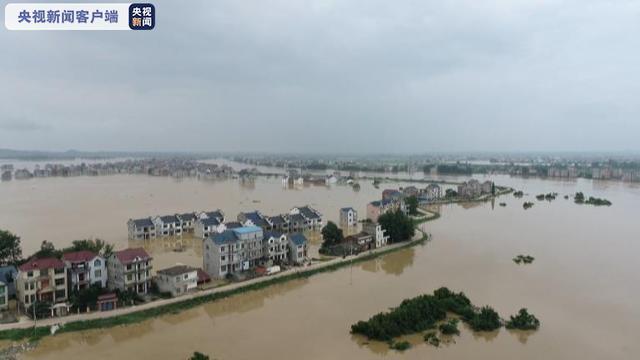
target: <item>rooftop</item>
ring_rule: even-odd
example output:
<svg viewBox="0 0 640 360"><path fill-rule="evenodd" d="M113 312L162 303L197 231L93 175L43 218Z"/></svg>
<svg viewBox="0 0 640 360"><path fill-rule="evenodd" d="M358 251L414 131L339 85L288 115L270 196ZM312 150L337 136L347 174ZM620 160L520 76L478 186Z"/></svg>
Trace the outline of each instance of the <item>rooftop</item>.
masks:
<svg viewBox="0 0 640 360"><path fill-rule="evenodd" d="M121 263L126 264L134 262L136 258L143 260L150 260L151 258L147 252L143 248L130 248L120 251L114 252L114 256L116 256Z"/></svg>
<svg viewBox="0 0 640 360"><path fill-rule="evenodd" d="M71 252L63 254L63 258L62 256L63 261L68 261L72 263L77 262L86 262L90 260L91 260L97 256L97 254L87 250L83 250L85 251L79 251Z"/></svg>
<svg viewBox="0 0 640 360"><path fill-rule="evenodd" d="M176 265L171 267L157 271L157 274L172 276L176 276L192 272L197 271L197 269L186 265Z"/></svg>
<svg viewBox="0 0 640 360"><path fill-rule="evenodd" d="M50 258L36 259L34 258L19 266L19 271L28 271L38 269L42 269L55 268L57 269L65 267L64 263L60 260L56 258Z"/></svg>

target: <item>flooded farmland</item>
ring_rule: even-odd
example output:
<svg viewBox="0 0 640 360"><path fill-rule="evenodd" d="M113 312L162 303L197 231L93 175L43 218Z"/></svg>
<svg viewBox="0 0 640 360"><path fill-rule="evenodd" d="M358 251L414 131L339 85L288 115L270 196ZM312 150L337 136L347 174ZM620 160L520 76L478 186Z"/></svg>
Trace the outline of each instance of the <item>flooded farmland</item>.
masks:
<svg viewBox="0 0 640 360"><path fill-rule="evenodd" d="M23 354L24 359L76 359L91 354L102 359L122 359L133 353L144 352L145 357L160 359L183 359L196 350L218 359L291 358L320 359L364 359L379 358L402 359L521 358L632 359L640 353L636 338L640 328L640 310L636 307L640 292L637 282L640 225L635 220L639 211L640 187L616 182L538 180L494 176L496 183L525 191L523 200L507 194L495 202L439 206L442 218L424 225L434 238L429 243L340 270L252 292L130 326L45 337L36 350ZM365 181L359 193L346 186L283 189L279 179L258 179L249 185L232 179L213 183L133 176L48 179L0 184L0 228L7 228L22 236L25 253L35 250L43 238L59 246L67 245L74 239L95 236L115 243L119 247L128 246L125 223L128 218L157 214L220 208L233 217L240 211L258 209L266 213L286 212L291 206L309 203L335 221L338 207L352 205L363 214L365 205L381 192ZM420 335L407 338L416 346L402 354L388 349L386 344L366 341L349 333L350 324L399 304L402 299L431 291L441 286L465 292L475 304L491 304L504 318L525 306L541 320L543 326L535 333L512 332L504 329L494 333L474 334L464 327L456 343L438 349L424 343ZM196 244L180 254L170 250L171 246L159 242L148 245L160 268L178 261L199 265L200 261ZM612 207L579 206L561 196L579 191L613 201ZM529 254L537 258L533 264L519 267L511 259L518 254ZM560 196L553 202L535 200L536 193L558 192ZM534 208L522 210L522 201L534 201Z"/></svg>

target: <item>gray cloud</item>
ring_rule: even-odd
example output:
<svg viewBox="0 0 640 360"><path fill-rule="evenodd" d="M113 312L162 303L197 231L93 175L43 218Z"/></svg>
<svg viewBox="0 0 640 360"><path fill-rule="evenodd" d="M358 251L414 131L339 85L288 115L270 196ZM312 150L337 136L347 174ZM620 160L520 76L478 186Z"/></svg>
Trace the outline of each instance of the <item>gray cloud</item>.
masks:
<svg viewBox="0 0 640 360"><path fill-rule="evenodd" d="M25 131L17 135L0 126L0 145L18 148L136 150L223 150L280 151L417 152L440 150L639 150L640 106L636 98L640 88L637 44L639 3L627 1L574 0L570 1L393 1L372 0L326 1L193 1L186 3L157 0L158 26L149 32L0 32L4 56L0 60L0 107L9 118L37 119L50 127L47 132Z"/></svg>
<svg viewBox="0 0 640 360"><path fill-rule="evenodd" d="M21 119L12 118L8 119L0 119L0 130L11 132L29 132L45 130L49 129L51 127L49 125L35 122L27 119Z"/></svg>

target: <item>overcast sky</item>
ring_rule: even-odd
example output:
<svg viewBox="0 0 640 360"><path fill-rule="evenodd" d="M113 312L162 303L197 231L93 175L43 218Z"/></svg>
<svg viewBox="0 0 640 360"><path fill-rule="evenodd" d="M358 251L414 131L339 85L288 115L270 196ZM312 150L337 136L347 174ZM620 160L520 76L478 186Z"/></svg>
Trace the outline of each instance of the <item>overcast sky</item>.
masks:
<svg viewBox="0 0 640 360"><path fill-rule="evenodd" d="M210 0L206 1L155 1L158 22L154 31L52 31L22 32L0 29L0 148L55 150L109 150L325 152L527 151L640 150L640 1L547 0L463 1L292 0L288 1Z"/></svg>

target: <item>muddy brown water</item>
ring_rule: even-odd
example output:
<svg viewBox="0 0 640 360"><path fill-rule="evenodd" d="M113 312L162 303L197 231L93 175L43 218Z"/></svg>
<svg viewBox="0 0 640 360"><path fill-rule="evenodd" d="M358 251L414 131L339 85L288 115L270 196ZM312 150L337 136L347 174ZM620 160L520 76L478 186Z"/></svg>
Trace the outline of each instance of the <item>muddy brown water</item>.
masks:
<svg viewBox="0 0 640 360"><path fill-rule="evenodd" d="M509 358L532 359L637 359L640 349L636 336L640 331L640 311L637 306L640 297L638 253L640 186L614 182L537 180L494 176L498 183L513 186L528 193L523 200L507 195L492 203L439 206L442 218L424 225L433 236L432 242L337 271L252 292L130 326L45 337L36 350L22 355L26 359L76 359L91 356L102 359L123 359L138 354L157 359L185 359L196 349L218 359L289 359L362 359L381 358L416 359ZM27 239L47 238L62 246L66 240L94 235L126 246L125 219L146 214L221 207L231 214L254 207L267 212L285 211L295 204L310 203L335 220L339 206L353 205L364 214L364 205L381 192L365 182L358 193L347 187L311 187L298 190L281 189L279 179L258 180L249 188L235 180L213 183L130 176L98 178L50 179L0 184L0 225L22 234L27 249ZM350 324L397 305L402 299L431 291L440 286L463 291L478 305L490 304L504 317L525 306L542 320L542 328L534 333L502 331L477 335L465 328L453 343L437 349L425 344L419 335L407 337L415 346L402 354L388 349L386 344L370 342L349 333ZM162 263L199 261L196 250L176 253L156 244L149 248ZM613 207L579 206L561 196L579 191L613 201ZM532 265L515 265L511 259L521 253L536 257ZM562 195L552 202L534 200L537 193L555 191ZM534 201L536 206L526 212L521 206L524 201ZM506 207L497 206L504 200Z"/></svg>

